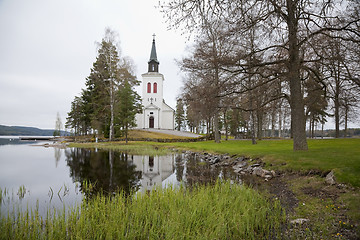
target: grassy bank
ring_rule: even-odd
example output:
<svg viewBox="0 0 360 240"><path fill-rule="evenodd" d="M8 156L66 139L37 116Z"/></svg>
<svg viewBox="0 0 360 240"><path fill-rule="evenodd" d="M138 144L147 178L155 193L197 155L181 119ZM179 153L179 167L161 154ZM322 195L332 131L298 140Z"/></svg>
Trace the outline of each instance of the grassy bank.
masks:
<svg viewBox="0 0 360 240"><path fill-rule="evenodd" d="M262 158L272 168L283 170L290 170L301 171L318 170L324 172L334 170L338 181L360 188L360 139L329 139L325 140L308 140L309 150L296 152L292 150L292 140L266 140L258 141L257 145L252 145L250 141L246 140L242 141L227 141L217 144L212 141L191 143L172 143L171 146L202 151L214 152L223 154L227 153L231 155L235 154Z"/></svg>
<svg viewBox="0 0 360 240"><path fill-rule="evenodd" d="M71 143L70 142L69 147L83 148L95 148L108 150L121 151L129 153L127 154L138 155L165 155L171 153L169 152L171 151L166 148L159 148L150 144L144 144L144 142L130 142L126 145L125 142L107 142L105 143Z"/></svg>
<svg viewBox="0 0 360 240"><path fill-rule="evenodd" d="M67 213L66 218L64 212L50 212L44 219L38 215L36 210L9 216L0 220L0 239L131 239L268 239L272 236L280 235L280 226L285 220L283 212L279 206L278 202L271 202L254 190L238 185L232 185L228 183L218 183L213 186L197 186L192 191L184 189L176 190L170 188L163 190L154 191L149 194L138 194L131 198L126 198L120 193L111 198L102 196L98 196Z"/></svg>

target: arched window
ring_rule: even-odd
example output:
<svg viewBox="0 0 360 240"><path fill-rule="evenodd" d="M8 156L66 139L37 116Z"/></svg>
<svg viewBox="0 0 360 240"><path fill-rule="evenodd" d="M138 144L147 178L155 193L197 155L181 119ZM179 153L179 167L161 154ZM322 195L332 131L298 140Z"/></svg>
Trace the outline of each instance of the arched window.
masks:
<svg viewBox="0 0 360 240"><path fill-rule="evenodd" d="M153 93L157 93L157 83L155 81L153 89Z"/></svg>
<svg viewBox="0 0 360 240"><path fill-rule="evenodd" d="M151 93L151 84L152 83L148 82L147 87L147 93Z"/></svg>

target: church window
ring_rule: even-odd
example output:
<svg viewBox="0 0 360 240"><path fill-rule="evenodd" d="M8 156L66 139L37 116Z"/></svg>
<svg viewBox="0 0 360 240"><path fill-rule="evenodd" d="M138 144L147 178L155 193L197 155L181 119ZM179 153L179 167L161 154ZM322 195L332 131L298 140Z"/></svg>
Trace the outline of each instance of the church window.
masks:
<svg viewBox="0 0 360 240"><path fill-rule="evenodd" d="M156 93L157 93L157 83L154 83L153 92Z"/></svg>
<svg viewBox="0 0 360 240"><path fill-rule="evenodd" d="M150 81L147 85L147 93L151 93L151 84Z"/></svg>

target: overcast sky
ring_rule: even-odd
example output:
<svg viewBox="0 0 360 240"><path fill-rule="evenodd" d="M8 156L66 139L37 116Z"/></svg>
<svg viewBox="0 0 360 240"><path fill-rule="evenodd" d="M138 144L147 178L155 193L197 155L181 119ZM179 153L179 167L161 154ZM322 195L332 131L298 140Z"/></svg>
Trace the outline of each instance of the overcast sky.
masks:
<svg viewBox="0 0 360 240"><path fill-rule="evenodd" d="M85 86L85 79L89 74L97 54L95 42L100 42L107 26L119 33L122 55L131 57L134 61L137 69L137 77L141 81L141 74L147 72L147 65L150 55L153 34L156 34L157 57L160 62L160 72L165 76L164 89L164 98L169 105L175 108L175 100L181 89L182 79L174 59L180 59L184 53L186 40L179 31L171 30L167 32L167 26L160 12L154 6L158 5L159 0L9 0L0 0L0 124L14 126L30 126L48 129L55 127L56 116L58 111L64 124L72 102Z"/></svg>
<svg viewBox="0 0 360 240"><path fill-rule="evenodd" d="M173 30L167 31L167 25L160 12L154 7L159 4L159 0L0 0L0 124L14 126L30 126L53 130L58 111L64 124L73 99L80 94L81 89L85 87L85 79L89 74L93 63L96 59L97 52L95 43L101 41L107 26L118 33L123 56L128 56L133 59L137 68L137 77L141 81L141 74L147 72L147 62L150 56L152 35L156 34L157 57L160 62L160 72L165 75L164 90L164 100L175 109L176 97L180 92L182 84L182 78L174 59L181 59L185 52L186 38L178 31ZM334 120L330 119L324 128L334 128ZM350 127L359 127L359 123L350 123Z"/></svg>

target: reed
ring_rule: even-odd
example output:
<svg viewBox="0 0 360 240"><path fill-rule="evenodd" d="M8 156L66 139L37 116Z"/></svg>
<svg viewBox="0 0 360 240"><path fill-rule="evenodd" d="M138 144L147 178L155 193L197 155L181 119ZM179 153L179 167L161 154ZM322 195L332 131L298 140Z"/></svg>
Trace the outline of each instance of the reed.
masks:
<svg viewBox="0 0 360 240"><path fill-rule="evenodd" d="M228 182L222 183L218 182L213 186L196 186L190 190L183 188L176 190L172 188L159 189L147 194L138 193L126 198L124 193L120 192L114 196L108 196L98 195L69 210L70 212L49 210L47 216L43 218L35 211L26 211L15 214L9 214L0 221L0 239L126 239L267 239L279 236L281 224L285 222L285 215L278 202L267 199L254 190L241 185L233 185Z"/></svg>
<svg viewBox="0 0 360 240"><path fill-rule="evenodd" d="M26 193L26 189L24 185L21 185L18 190L17 194L20 200L24 198Z"/></svg>

